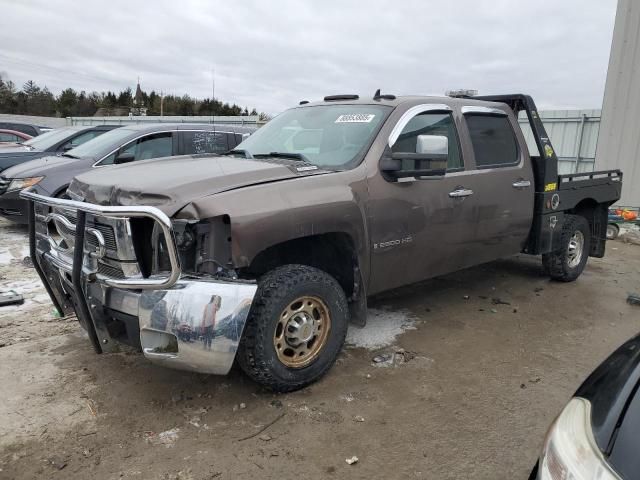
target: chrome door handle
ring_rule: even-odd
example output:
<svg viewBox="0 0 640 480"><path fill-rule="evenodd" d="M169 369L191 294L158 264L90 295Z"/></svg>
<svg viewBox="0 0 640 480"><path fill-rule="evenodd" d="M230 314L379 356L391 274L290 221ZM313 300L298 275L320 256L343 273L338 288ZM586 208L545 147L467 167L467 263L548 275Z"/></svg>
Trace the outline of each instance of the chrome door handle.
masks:
<svg viewBox="0 0 640 480"><path fill-rule="evenodd" d="M531 182L528 180L518 180L512 184L513 187L519 189L527 188L531 186Z"/></svg>
<svg viewBox="0 0 640 480"><path fill-rule="evenodd" d="M449 192L449 197L454 198L466 197L474 194L473 190L461 188L457 188L456 190Z"/></svg>

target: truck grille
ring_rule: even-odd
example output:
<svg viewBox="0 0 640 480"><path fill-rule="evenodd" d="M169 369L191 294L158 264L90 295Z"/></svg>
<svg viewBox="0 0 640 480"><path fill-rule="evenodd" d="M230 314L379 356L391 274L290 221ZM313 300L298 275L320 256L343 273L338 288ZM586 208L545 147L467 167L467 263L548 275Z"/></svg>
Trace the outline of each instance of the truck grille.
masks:
<svg viewBox="0 0 640 480"><path fill-rule="evenodd" d="M105 242L105 246L107 250L112 251L117 251L117 245L114 230L112 226L99 223L95 223L92 227L101 232L104 238ZM89 235L86 238L88 244L94 247L98 246L97 245L97 241L94 236Z"/></svg>
<svg viewBox="0 0 640 480"><path fill-rule="evenodd" d="M124 279L125 275L123 271L120 267L113 266L99 261L98 265L98 269L97 273L106 277L118 279Z"/></svg>
<svg viewBox="0 0 640 480"><path fill-rule="evenodd" d="M95 274L94 280L115 288L134 289L163 289L170 288L179 280L181 272L178 253L174 242L171 222L165 214L157 208L144 206L103 206L85 203L76 200L58 199L36 194L28 190L19 193L21 197L34 202L35 218L35 246L39 264L45 262L67 274L80 271L85 273L87 281L92 281L91 275ZM157 223L162 231L167 245L166 254L169 258L169 271L153 276L143 274L140 269L139 255L133 240L134 235L131 222L133 218L152 220L151 229ZM79 222L85 229L85 245L81 246L75 242L75 231ZM74 266L74 256L82 254L82 264ZM144 249L152 248L145 242ZM90 230L98 230L100 236Z"/></svg>

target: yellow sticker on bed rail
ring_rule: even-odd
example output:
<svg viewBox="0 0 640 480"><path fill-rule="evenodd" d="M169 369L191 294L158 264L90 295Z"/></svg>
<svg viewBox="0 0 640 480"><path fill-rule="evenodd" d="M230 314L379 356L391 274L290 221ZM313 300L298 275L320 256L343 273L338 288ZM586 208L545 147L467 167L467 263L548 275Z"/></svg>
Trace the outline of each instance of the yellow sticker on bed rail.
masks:
<svg viewBox="0 0 640 480"><path fill-rule="evenodd" d="M544 190L545 192L552 191L556 190L557 187L557 183L549 183L545 185L545 189Z"/></svg>
<svg viewBox="0 0 640 480"><path fill-rule="evenodd" d="M547 144L547 145L544 146L544 149L546 157L549 158L553 156L554 152L551 146Z"/></svg>

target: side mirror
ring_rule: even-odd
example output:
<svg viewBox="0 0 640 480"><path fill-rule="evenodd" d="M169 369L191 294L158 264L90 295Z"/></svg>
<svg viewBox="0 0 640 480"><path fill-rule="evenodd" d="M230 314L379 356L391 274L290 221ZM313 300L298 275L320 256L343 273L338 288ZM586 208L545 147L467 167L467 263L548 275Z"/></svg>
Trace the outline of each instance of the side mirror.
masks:
<svg viewBox="0 0 640 480"><path fill-rule="evenodd" d="M423 155L448 155L448 137L441 135L417 135L416 153Z"/></svg>
<svg viewBox="0 0 640 480"><path fill-rule="evenodd" d="M441 177L445 175L447 167L448 155L448 137L440 135L418 135L416 143L416 153L392 153L388 146L380 162L380 167L383 174L389 181L396 181L401 178L414 177Z"/></svg>
<svg viewBox="0 0 640 480"><path fill-rule="evenodd" d="M131 153L123 153L119 155L114 159L114 164L123 164L131 162L135 160L135 155Z"/></svg>
<svg viewBox="0 0 640 480"><path fill-rule="evenodd" d="M76 147L74 146L76 145L69 144L67 144L63 146L62 149L63 152L66 152Z"/></svg>

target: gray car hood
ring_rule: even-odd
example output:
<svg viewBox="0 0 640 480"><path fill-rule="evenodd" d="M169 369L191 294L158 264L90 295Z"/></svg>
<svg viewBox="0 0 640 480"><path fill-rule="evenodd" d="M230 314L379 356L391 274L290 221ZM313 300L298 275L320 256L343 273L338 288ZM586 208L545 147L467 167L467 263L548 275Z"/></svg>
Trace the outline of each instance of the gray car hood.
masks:
<svg viewBox="0 0 640 480"><path fill-rule="evenodd" d="M0 152L0 169L3 173L13 166L22 164L33 160L39 158L49 155L49 154L45 152L35 151L25 150L27 151L19 151L8 153Z"/></svg>
<svg viewBox="0 0 640 480"><path fill-rule="evenodd" d="M150 160L96 170L82 174L75 178L67 190L73 198L80 197L87 202L104 205L141 205L156 206L170 217L187 204L197 199L214 194L242 187L326 172L322 170L298 172L295 167L235 157L215 156L184 156Z"/></svg>
<svg viewBox="0 0 640 480"><path fill-rule="evenodd" d="M14 166L2 171L2 175L8 178L22 178L34 176L46 176L49 171L84 160L61 156L48 156L34 159Z"/></svg>

